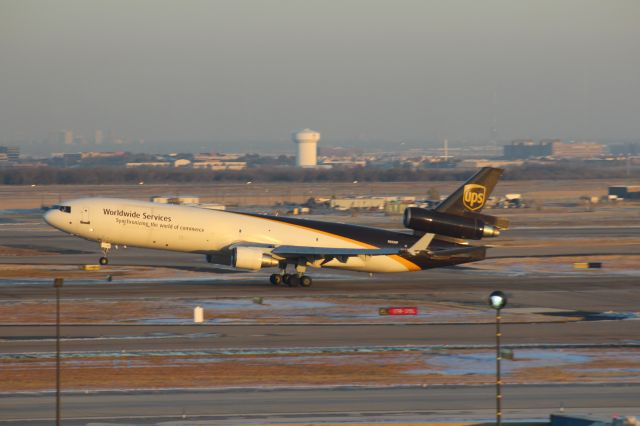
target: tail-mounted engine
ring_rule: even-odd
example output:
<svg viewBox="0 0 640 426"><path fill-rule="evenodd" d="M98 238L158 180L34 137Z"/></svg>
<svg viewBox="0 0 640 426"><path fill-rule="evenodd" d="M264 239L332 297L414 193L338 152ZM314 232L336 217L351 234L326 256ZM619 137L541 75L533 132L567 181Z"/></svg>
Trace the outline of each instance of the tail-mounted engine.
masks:
<svg viewBox="0 0 640 426"><path fill-rule="evenodd" d="M231 264L234 268L245 269L256 271L264 267L269 267L278 266L279 262L270 255L264 252L262 248L254 247L249 247L240 246L232 249Z"/></svg>
<svg viewBox="0 0 640 426"><path fill-rule="evenodd" d="M443 235L458 238L478 240L487 237L497 237L500 233L500 228L487 223L483 220L472 216L468 217L449 214L421 208L410 207L405 210L403 220L404 226L414 230Z"/></svg>

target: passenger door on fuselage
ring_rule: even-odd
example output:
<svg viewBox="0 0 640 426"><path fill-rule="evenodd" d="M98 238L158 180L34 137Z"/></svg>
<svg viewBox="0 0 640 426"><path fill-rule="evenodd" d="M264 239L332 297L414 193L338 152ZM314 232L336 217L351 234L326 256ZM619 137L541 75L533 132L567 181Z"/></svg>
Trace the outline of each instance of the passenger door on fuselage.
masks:
<svg viewBox="0 0 640 426"><path fill-rule="evenodd" d="M89 207L87 206L81 206L80 217L80 224L84 224L87 225L91 223L90 220L90 214Z"/></svg>

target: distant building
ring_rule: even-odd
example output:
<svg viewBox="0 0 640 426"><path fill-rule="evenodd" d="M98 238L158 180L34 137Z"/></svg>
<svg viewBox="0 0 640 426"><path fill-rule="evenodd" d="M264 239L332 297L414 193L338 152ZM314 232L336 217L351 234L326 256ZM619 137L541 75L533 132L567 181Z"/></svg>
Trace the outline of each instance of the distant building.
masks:
<svg viewBox="0 0 640 426"><path fill-rule="evenodd" d="M52 153L51 158L53 161L52 165L64 167L70 167L75 166L79 164L83 158L82 153L69 153L60 152L56 153Z"/></svg>
<svg viewBox="0 0 640 426"><path fill-rule="evenodd" d="M201 161L192 163L192 167L198 169L223 170L242 170L247 167L247 163L239 161Z"/></svg>
<svg viewBox="0 0 640 426"><path fill-rule="evenodd" d="M238 159L245 154L233 153L198 153L193 156L194 160L199 162L216 161L234 161Z"/></svg>
<svg viewBox="0 0 640 426"><path fill-rule="evenodd" d="M597 157L603 155L604 151L604 145L593 142L579 142L565 143L558 141L554 141L552 144L552 156L556 158L577 159L584 159Z"/></svg>
<svg viewBox="0 0 640 426"><path fill-rule="evenodd" d="M546 139L539 142L531 140L516 140L503 147L503 155L506 160L521 160L533 158L548 157L552 157L566 159L584 159L597 157L603 155L604 151L604 145L593 142L576 142L566 143L560 140L554 139Z"/></svg>
<svg viewBox="0 0 640 426"><path fill-rule="evenodd" d="M364 210L379 210L383 209L387 201L386 197L356 197L352 198L339 198L331 199L330 204L331 208L344 211L353 209Z"/></svg>
<svg viewBox="0 0 640 426"><path fill-rule="evenodd" d="M170 201L171 197L165 196L152 196L150 199L151 202L162 204L169 204L169 199Z"/></svg>
<svg viewBox="0 0 640 426"><path fill-rule="evenodd" d="M367 165L366 160L348 158L332 157L324 158L319 163L324 166L339 167L363 167Z"/></svg>
<svg viewBox="0 0 640 426"><path fill-rule="evenodd" d="M17 162L19 160L20 154L20 147L16 146L8 146L10 147L6 147L6 153L8 157L9 161Z"/></svg>
<svg viewBox="0 0 640 426"><path fill-rule="evenodd" d="M65 167L77 165L82 159L82 154L80 153L63 153L62 157L64 161L64 165Z"/></svg>
<svg viewBox="0 0 640 426"><path fill-rule="evenodd" d="M90 151L88 152L82 152L81 155L82 159L91 158L107 158L122 157L127 153L124 151L102 152L94 151Z"/></svg>
<svg viewBox="0 0 640 426"><path fill-rule="evenodd" d="M640 200L640 186L610 186L608 192L609 196L614 196L617 198L629 200Z"/></svg>
<svg viewBox="0 0 640 426"><path fill-rule="evenodd" d="M19 160L20 154L20 147L16 146L0 146L0 153L6 155L7 161L16 162Z"/></svg>
<svg viewBox="0 0 640 426"><path fill-rule="evenodd" d="M532 158L545 157L552 155L552 143L547 141L542 143L542 141L537 143L532 140L513 140L510 144L503 147L503 155L506 160L520 160Z"/></svg>
<svg viewBox="0 0 640 426"><path fill-rule="evenodd" d="M355 148L351 147L349 148L341 147L329 146L327 147L318 147L318 155L326 157L339 157L343 158L352 157L350 158L358 157L362 157L365 151L361 148Z"/></svg>

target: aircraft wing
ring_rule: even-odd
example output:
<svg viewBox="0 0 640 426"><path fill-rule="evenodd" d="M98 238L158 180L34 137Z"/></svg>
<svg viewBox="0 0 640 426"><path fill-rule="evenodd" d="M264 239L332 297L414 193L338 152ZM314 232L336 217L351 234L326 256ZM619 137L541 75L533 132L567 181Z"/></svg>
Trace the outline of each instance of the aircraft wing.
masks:
<svg viewBox="0 0 640 426"><path fill-rule="evenodd" d="M286 258L293 257L299 257L303 256L308 257L328 258L351 257L365 255L369 256L398 254L403 250L399 248L376 248L368 249L346 248L318 247L282 245L275 248L270 253Z"/></svg>
<svg viewBox="0 0 640 426"><path fill-rule="evenodd" d="M446 260L460 258L466 258L474 254L480 254L484 256L484 254L486 251L486 247L482 246L470 246L466 247L460 247L449 249L440 250L434 251L427 251L427 256L432 259L437 260L441 259Z"/></svg>

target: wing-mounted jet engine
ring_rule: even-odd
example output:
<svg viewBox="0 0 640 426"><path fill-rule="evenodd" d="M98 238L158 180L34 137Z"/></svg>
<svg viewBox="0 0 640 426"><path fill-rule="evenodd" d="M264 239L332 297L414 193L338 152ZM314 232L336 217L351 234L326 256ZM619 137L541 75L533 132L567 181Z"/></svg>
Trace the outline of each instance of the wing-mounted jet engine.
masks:
<svg viewBox="0 0 640 426"><path fill-rule="evenodd" d="M251 247L240 246L232 248L231 264L234 268L245 269L257 271L264 267L273 267L278 266L279 262L261 248L257 247Z"/></svg>

